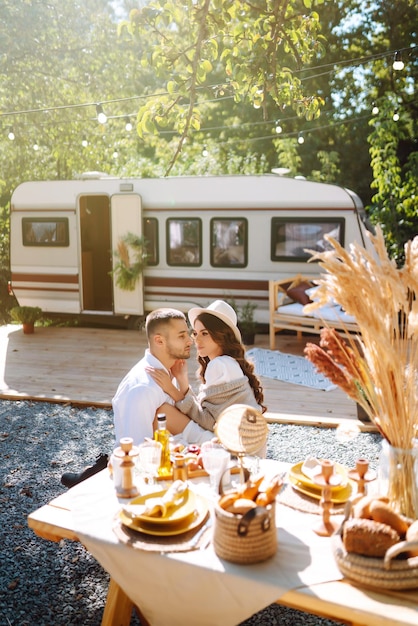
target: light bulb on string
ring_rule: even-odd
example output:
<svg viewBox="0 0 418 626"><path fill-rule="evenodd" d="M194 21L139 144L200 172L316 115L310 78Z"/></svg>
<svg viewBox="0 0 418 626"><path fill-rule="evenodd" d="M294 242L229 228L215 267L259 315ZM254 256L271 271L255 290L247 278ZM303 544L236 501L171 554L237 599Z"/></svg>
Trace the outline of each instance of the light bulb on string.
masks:
<svg viewBox="0 0 418 626"><path fill-rule="evenodd" d="M117 150L116 149L113 153L112 157L115 159L117 159L119 155Z"/></svg>
<svg viewBox="0 0 418 626"><path fill-rule="evenodd" d="M35 140L35 144L34 142L33 147L34 151L38 151L39 150L39 146L37 142Z"/></svg>
<svg viewBox="0 0 418 626"><path fill-rule="evenodd" d="M202 151L202 155L203 157L207 157L209 155L209 151L208 151L206 146L205 145Z"/></svg>
<svg viewBox="0 0 418 626"><path fill-rule="evenodd" d="M305 141L304 137L302 132L301 131L298 135L298 139L297 140L300 145L304 143Z"/></svg>
<svg viewBox="0 0 418 626"><path fill-rule="evenodd" d="M81 143L82 143L83 148L84 147L87 147L88 146L88 142L86 138L84 138Z"/></svg>
<svg viewBox="0 0 418 626"><path fill-rule="evenodd" d="M127 132L131 132L133 128L133 126L131 122L129 117L126 117L125 120L125 129Z"/></svg>
<svg viewBox="0 0 418 626"><path fill-rule="evenodd" d="M275 128L275 132L278 134L281 134L283 130L282 125L281 127L279 120L276 124Z"/></svg>
<svg viewBox="0 0 418 626"><path fill-rule="evenodd" d="M404 62L402 61L401 54L399 51L396 51L394 57L393 65L392 66L395 71L400 71L404 69Z"/></svg>
<svg viewBox="0 0 418 626"><path fill-rule="evenodd" d="M97 119L100 124L105 124L107 121L107 117L103 110L103 108L101 104L97 104L96 107L96 109Z"/></svg>
<svg viewBox="0 0 418 626"><path fill-rule="evenodd" d="M377 115L379 112L379 108L374 102L372 108L372 113L373 115Z"/></svg>
<svg viewBox="0 0 418 626"><path fill-rule="evenodd" d="M8 138L10 141L14 141L15 139L15 135L12 128L10 128L8 134Z"/></svg>
<svg viewBox="0 0 418 626"><path fill-rule="evenodd" d="M392 118L395 122L399 121L400 118L398 110L395 110L394 115L393 113L393 118Z"/></svg>

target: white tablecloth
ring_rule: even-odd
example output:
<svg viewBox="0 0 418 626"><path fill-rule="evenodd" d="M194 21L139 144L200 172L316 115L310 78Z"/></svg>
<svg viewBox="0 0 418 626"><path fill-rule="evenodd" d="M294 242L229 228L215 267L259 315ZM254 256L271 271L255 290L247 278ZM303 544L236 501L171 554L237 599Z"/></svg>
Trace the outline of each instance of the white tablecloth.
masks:
<svg viewBox="0 0 418 626"><path fill-rule="evenodd" d="M289 590L302 586L342 579L333 557L329 539L317 536L312 530L319 520L318 516L302 513L282 505L277 506L276 522L278 535L278 551L273 558L263 563L251 565L236 565L219 559L211 546L204 550L163 554L144 551L119 542L112 528L116 514L123 501L116 498L112 480L106 470L91 479L79 484L71 490L75 530L83 544L139 608L152 626L220 626L236 625L278 599ZM274 461L263 461L262 469L268 474L277 474L284 466ZM209 488L201 482L195 488L202 493Z"/></svg>

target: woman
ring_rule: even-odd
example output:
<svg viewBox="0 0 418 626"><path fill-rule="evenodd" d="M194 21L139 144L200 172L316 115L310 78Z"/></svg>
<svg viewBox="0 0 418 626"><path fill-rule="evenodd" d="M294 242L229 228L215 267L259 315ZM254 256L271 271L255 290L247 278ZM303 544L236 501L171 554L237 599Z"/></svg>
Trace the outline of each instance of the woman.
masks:
<svg viewBox="0 0 418 626"><path fill-rule="evenodd" d="M222 411L233 404L245 404L251 406L264 413L266 409L261 385L254 371L254 367L245 357L245 350L237 324L237 318L234 309L224 301L218 299L206 308L194 308L189 311L188 316L191 323L200 366L198 372L202 384L197 397L190 388L188 378L187 361L179 361L171 370L180 387L175 387L166 373L161 370L148 370L153 378L175 401L175 407L165 404L158 410L167 414L178 409L205 430L213 432L217 420Z"/></svg>

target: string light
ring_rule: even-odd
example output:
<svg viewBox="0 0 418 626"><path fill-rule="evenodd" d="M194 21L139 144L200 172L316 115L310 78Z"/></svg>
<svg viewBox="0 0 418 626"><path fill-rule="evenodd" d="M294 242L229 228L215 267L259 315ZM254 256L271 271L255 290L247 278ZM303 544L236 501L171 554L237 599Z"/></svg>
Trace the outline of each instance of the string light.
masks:
<svg viewBox="0 0 418 626"><path fill-rule="evenodd" d="M88 142L86 138L84 138L81 143L82 143L83 148L84 147L87 147L88 146Z"/></svg>
<svg viewBox="0 0 418 626"><path fill-rule="evenodd" d="M297 140L300 145L304 143L305 141L304 137L302 132L299 132L298 134L298 138Z"/></svg>
<svg viewBox="0 0 418 626"><path fill-rule="evenodd" d="M379 108L374 102L372 108L372 113L373 115L377 115L379 112Z"/></svg>
<svg viewBox="0 0 418 626"><path fill-rule="evenodd" d="M133 126L131 122L129 117L126 117L125 120L126 121L125 125L125 129L127 132L131 132L133 128Z"/></svg>
<svg viewBox="0 0 418 626"><path fill-rule="evenodd" d="M96 109L97 119L100 124L105 124L107 121L107 117L103 110L103 106L101 104L97 104L96 107Z"/></svg>
<svg viewBox="0 0 418 626"><path fill-rule="evenodd" d="M15 135L12 128L11 130L10 128L8 135L8 139L11 141L13 141L15 139Z"/></svg>
<svg viewBox="0 0 418 626"><path fill-rule="evenodd" d="M281 134L283 131L282 125L281 127L279 120L276 124L275 128L275 132L278 134Z"/></svg>
<svg viewBox="0 0 418 626"><path fill-rule="evenodd" d="M209 151L208 151L206 146L205 145L202 151L202 155L203 157L207 157L209 155Z"/></svg>
<svg viewBox="0 0 418 626"><path fill-rule="evenodd" d="M400 71L404 69L404 63L402 60L401 53L398 51L396 51L394 57L393 65L392 66L395 71Z"/></svg>
<svg viewBox="0 0 418 626"><path fill-rule="evenodd" d="M398 120L399 122L400 116L398 110L396 109L393 115L393 121L397 122Z"/></svg>
<svg viewBox="0 0 418 626"><path fill-rule="evenodd" d="M33 145L33 149L34 151L38 151L39 150L39 146L37 142L35 140L35 143Z"/></svg>

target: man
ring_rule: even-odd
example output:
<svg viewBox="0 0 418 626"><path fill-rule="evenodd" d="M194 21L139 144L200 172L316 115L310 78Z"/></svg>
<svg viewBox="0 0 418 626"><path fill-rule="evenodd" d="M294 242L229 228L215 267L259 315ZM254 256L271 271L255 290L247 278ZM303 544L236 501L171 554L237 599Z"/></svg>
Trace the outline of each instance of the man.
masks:
<svg viewBox="0 0 418 626"><path fill-rule="evenodd" d="M176 383L172 370L184 366L184 360L189 359L192 342L185 316L181 311L163 307L152 312L147 317L145 326L148 342L148 347L143 358L128 372L121 382L112 401L114 416L116 446L122 437L132 437L136 446L147 437L152 438L156 427L156 415L159 408L165 403L175 404L173 399L162 390L147 371L148 368L165 370ZM172 435L177 435L187 443L202 443L213 438L213 433L202 428L177 409L167 419L167 427ZM70 488L106 467L109 455L101 454L95 464L90 466L80 473L67 473L62 475L61 483Z"/></svg>
<svg viewBox="0 0 418 626"><path fill-rule="evenodd" d="M148 347L143 358L128 372L121 382L112 401L114 416L116 443L123 437L132 437L136 445L142 442L147 437L152 438L156 425L156 413L163 403L175 404L173 400L153 379L147 370L149 368L166 370L176 384L173 372L180 363L190 358L191 346L193 342L190 336L185 315L176 309L162 308L151 312L147 317L145 326L148 343ZM186 441L200 443L213 437L213 433L203 429L178 410L167 416L167 429L174 435L180 435Z"/></svg>

